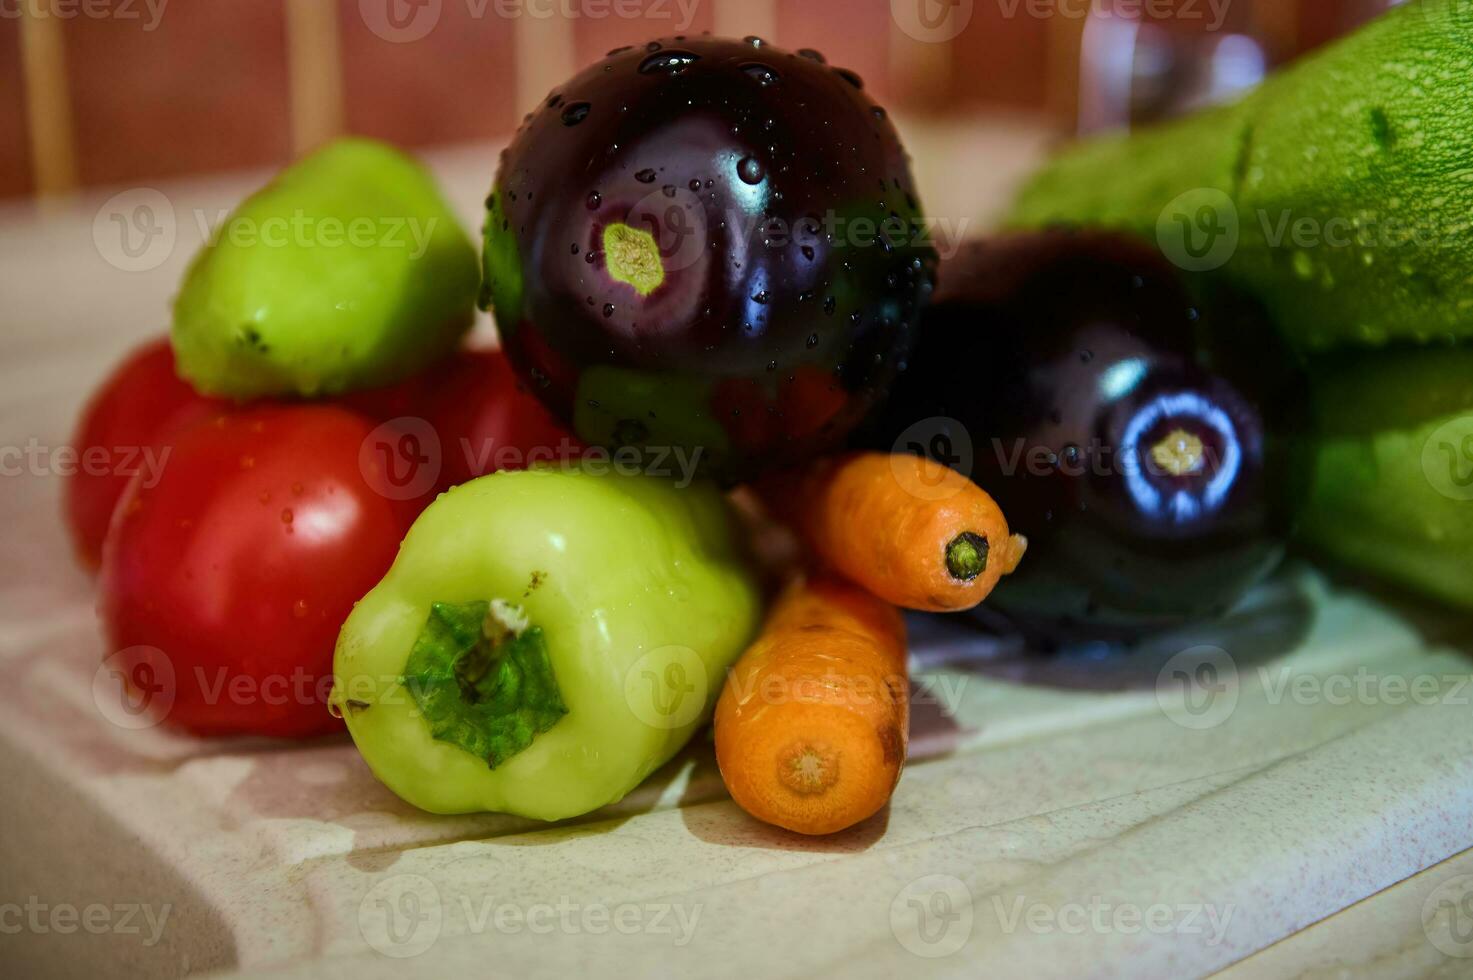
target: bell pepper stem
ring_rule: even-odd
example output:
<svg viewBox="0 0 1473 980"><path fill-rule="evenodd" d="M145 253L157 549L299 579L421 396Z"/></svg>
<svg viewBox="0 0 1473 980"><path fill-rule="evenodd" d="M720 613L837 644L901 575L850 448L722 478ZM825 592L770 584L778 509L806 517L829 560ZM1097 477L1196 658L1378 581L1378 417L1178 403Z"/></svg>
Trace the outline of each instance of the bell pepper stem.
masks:
<svg viewBox="0 0 1473 980"><path fill-rule="evenodd" d="M569 711L561 697L541 628L531 625L521 609L500 599L465 603L435 603L406 663L402 680L415 701L434 738L453 744L486 760L493 769L531 745L536 736L550 729Z"/></svg>

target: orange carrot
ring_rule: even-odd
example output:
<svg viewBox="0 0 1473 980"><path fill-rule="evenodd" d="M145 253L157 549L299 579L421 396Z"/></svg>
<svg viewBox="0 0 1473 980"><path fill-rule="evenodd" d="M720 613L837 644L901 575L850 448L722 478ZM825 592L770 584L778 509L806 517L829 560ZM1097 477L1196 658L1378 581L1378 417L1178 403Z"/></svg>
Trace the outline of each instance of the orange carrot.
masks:
<svg viewBox="0 0 1473 980"><path fill-rule="evenodd" d="M860 453L823 461L806 471L769 480L758 489L774 513L792 525L818 560L877 596L899 607L932 612L951 612L974 608L1018 565L1026 548L1026 538L1011 534L1006 519L991 497L967 478L930 459L909 454Z"/></svg>
<svg viewBox="0 0 1473 980"><path fill-rule="evenodd" d="M900 774L907 748L909 699L904 626L898 610L850 584L833 578L793 584L775 604L761 634L733 668L716 706L715 721L716 756L725 784L736 802L755 818L804 834L830 834L853 826L881 809L890 798Z"/></svg>

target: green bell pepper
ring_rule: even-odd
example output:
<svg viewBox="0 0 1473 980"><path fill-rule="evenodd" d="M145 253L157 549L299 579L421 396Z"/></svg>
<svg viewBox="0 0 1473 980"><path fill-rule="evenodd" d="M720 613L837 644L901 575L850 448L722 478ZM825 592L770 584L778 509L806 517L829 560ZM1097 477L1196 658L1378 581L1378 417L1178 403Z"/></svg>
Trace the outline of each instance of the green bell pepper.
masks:
<svg viewBox="0 0 1473 980"><path fill-rule="evenodd" d="M342 139L292 165L241 204L194 259L175 304L172 337L180 373L202 392L238 398L323 395L386 385L408 378L453 349L473 322L480 273L474 247L430 175L418 163L389 146L364 139Z"/></svg>
<svg viewBox="0 0 1473 980"><path fill-rule="evenodd" d="M379 779L406 801L436 813L498 811L551 820L575 816L618 800L677 752L709 716L728 668L754 636L761 614L758 585L737 546L724 498L713 485L699 483L684 489L655 477L605 472L586 462L579 467L496 473L457 487L433 503L412 526L388 575L356 607L341 631L336 650L333 709L342 714L362 754Z"/></svg>

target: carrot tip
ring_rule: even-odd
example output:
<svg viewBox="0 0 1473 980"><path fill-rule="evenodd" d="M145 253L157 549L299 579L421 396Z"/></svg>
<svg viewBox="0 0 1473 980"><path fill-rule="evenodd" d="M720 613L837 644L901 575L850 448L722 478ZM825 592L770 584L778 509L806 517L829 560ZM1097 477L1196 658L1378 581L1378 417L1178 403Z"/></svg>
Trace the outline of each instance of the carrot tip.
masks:
<svg viewBox="0 0 1473 980"><path fill-rule="evenodd" d="M838 779L838 756L830 746L806 742L790 747L778 760L777 775L780 783L795 792L804 795L817 795L826 792Z"/></svg>
<svg viewBox="0 0 1473 980"><path fill-rule="evenodd" d="M986 537L967 530L956 537L947 545L945 559L948 572L956 581L969 582L980 576L987 568L990 546Z"/></svg>
<svg viewBox="0 0 1473 980"><path fill-rule="evenodd" d="M1010 540L1008 559L1003 571L1005 575L1012 574L1020 564L1028 548L1029 542L1025 536L1018 534L1013 534Z"/></svg>

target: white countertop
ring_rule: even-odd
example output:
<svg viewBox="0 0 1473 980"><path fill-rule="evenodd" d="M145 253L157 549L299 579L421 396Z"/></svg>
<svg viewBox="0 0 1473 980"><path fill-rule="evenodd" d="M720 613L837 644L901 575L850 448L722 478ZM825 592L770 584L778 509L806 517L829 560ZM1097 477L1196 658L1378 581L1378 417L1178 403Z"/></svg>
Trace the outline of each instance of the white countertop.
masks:
<svg viewBox="0 0 1473 980"><path fill-rule="evenodd" d="M502 816L434 817L414 811L376 783L345 736L308 743L202 742L160 731L115 728L97 708L91 682L104 650L93 619L91 582L72 565L59 520L59 480L30 474L0 478L5 560L0 566L0 779L0 971L13 975L166 974L218 969L258 974L371 977L414 972L507 975L1185 976L1206 975L1460 976L1473 967L1473 844L1473 690L1468 656L1427 641L1427 625L1297 567L1255 597L1228 630L1184 637L1127 661L1092 663L1012 656L966 659L987 645L964 631L922 632L913 759L887 812L834 839L808 840L755 823L727 799L703 738L617 806L553 827ZM168 300L200 236L196 213L212 221L261 176L166 185L107 205L111 190L34 215L24 206L0 211L0 446L60 445L89 389L125 349L165 326ZM1023 125L991 121L963 130L906 126L932 214L984 221L1039 152L1045 137ZM496 158L482 145L430 156L472 225ZM175 242L122 254L110 215L163 200L174 215ZM1211 641L1222 687L1189 706L1174 683L1175 652ZM57 907L112 909L96 929L65 929ZM1438 678L1435 698L1396 697L1396 679ZM44 907L13 932L27 905Z"/></svg>

